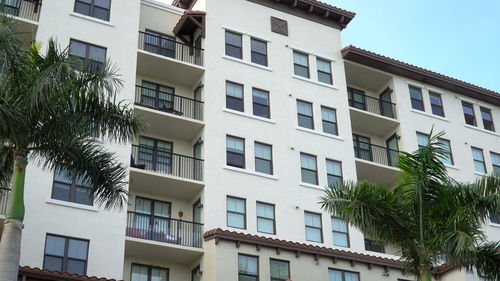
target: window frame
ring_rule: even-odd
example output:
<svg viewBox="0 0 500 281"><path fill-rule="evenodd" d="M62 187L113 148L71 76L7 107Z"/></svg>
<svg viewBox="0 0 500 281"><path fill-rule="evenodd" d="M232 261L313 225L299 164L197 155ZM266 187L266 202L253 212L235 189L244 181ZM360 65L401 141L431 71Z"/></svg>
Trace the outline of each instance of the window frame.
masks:
<svg viewBox="0 0 500 281"><path fill-rule="evenodd" d="M328 176L331 176L336 178L340 178L340 182L343 183L343 174L342 161L336 160L330 158L326 158L325 161L326 170L327 178L327 184L328 182ZM328 173L328 162L331 162L338 163L340 166L341 175L340 176ZM330 184L327 185L330 186Z"/></svg>
<svg viewBox="0 0 500 281"><path fill-rule="evenodd" d="M462 100L461 105L462 103L462 109L464 117L465 123L467 125L477 127L477 121L476 119L474 107L473 103L472 103L465 101ZM472 111L472 115L468 114L465 113L464 108L465 107L470 107L470 108ZM471 117L473 121L473 124L469 124L467 120L467 116Z"/></svg>
<svg viewBox="0 0 500 281"><path fill-rule="evenodd" d="M360 273L358 272L352 271L341 269L335 268L331 268L329 266L328 270L328 273L330 273L330 271L338 271L342 273L342 281L344 281L346 280L345 275L345 273L348 273L357 274L358 277L358 281L360 281ZM335 281L333 280L328 280L331 281Z"/></svg>
<svg viewBox="0 0 500 281"><path fill-rule="evenodd" d="M93 187L81 185L77 185L76 180L76 175L72 177L70 185L70 189L69 200L65 200L56 198L54 198L54 184L57 183L65 185L68 185L68 183L59 181L56 180L57 167L55 171L54 169L52 184L51 199L78 204L88 206L94 206L94 200L93 196L89 193L90 201L91 204L87 204L78 202L75 201L76 195L76 189L77 187L84 188L89 190Z"/></svg>
<svg viewBox="0 0 500 281"><path fill-rule="evenodd" d="M84 262L84 271L82 275L87 275L88 264L89 258L90 240L88 239L77 238L73 237L50 233L46 233L45 237L43 257L43 268L46 269L46 256L54 257L58 258L62 258L61 267L61 272L67 272L68 260L75 260ZM73 258L68 258L69 242L70 240L74 240L83 241L87 243L87 248L86 259L84 260ZM46 254L47 248L47 237L49 236L56 237L65 239L64 252L63 256L58 256L51 254Z"/></svg>
<svg viewBox="0 0 500 281"><path fill-rule="evenodd" d="M268 50L267 41L252 37L250 39L251 59L250 57L252 63L260 65L267 67L268 65ZM260 42L258 43L263 43L265 46L265 54L253 50L252 45L253 47L252 43L253 41ZM257 63L259 62L254 61L254 53L265 57L265 64Z"/></svg>
<svg viewBox="0 0 500 281"><path fill-rule="evenodd" d="M443 117L444 119L445 115L444 108L441 94L430 91L429 92L429 99L431 107L432 114L438 116ZM434 104L431 97L434 97L438 99L440 103L439 105ZM435 107L439 108L440 112L441 110L442 115L435 112Z"/></svg>
<svg viewBox="0 0 500 281"><path fill-rule="evenodd" d="M244 99L245 95L244 86L243 84L238 83L228 80L226 80L225 83L225 98L226 96L225 103L226 101L225 108L227 109L236 111L240 112L244 112L245 110ZM241 98L238 98L233 96L229 96L227 93L227 88L228 84L232 84L235 85L240 86L242 90L242 94ZM228 107L228 98L231 99L237 100L241 100L241 110Z"/></svg>
<svg viewBox="0 0 500 281"><path fill-rule="evenodd" d="M367 110L367 106L366 95L364 91L351 87L347 87L348 99L349 106L357 109L366 111ZM358 101L355 99L355 95L356 96L362 97L362 101Z"/></svg>
<svg viewBox="0 0 500 281"><path fill-rule="evenodd" d="M72 38L70 38L70 40L68 50L68 56L70 57L77 58L81 61L83 61L83 65L85 68L89 67L88 63L91 62L100 65L100 67L104 67L106 65L107 57L107 48L103 46L76 39ZM70 53L71 47L71 42L75 42L86 45L85 52L85 57L81 57ZM89 58L90 51L90 47L94 47L96 48L103 49L104 51L104 62L96 61Z"/></svg>
<svg viewBox="0 0 500 281"><path fill-rule="evenodd" d="M236 137L237 136L227 134L226 137L226 165L229 166L244 169L246 168L246 149L245 140L244 138ZM243 151L241 155L242 155L243 162L241 168L240 166L232 165L228 163L228 152L234 154L238 154L239 156L239 153L233 152L229 152L228 150L227 143L227 139L228 137L240 140L243 142Z"/></svg>
<svg viewBox="0 0 500 281"><path fill-rule="evenodd" d="M333 108L321 105L322 121L322 125L323 133L338 136L338 127L337 110L334 108ZM332 110L335 116L336 123L328 120L325 120L323 117L323 109L328 110ZM324 123L326 123L333 124L335 127L335 132L336 133L332 134L328 132L325 132L325 128Z"/></svg>
<svg viewBox="0 0 500 281"><path fill-rule="evenodd" d="M227 195L226 198L226 226L228 227L240 229L247 229L247 215L246 217L247 211L247 205L246 198L237 197L235 196ZM240 213L235 211L232 211L228 210L227 201L228 198L243 201L244 207L244 213ZM228 213L231 213L239 215L243 215L244 223L244 228L242 228L234 226L230 226L229 223L229 218Z"/></svg>
<svg viewBox="0 0 500 281"><path fill-rule="evenodd" d="M346 248L350 248L350 239L349 224L345 221L337 217L332 216L331 218L332 222L334 218L335 219L343 221L346 225L347 232L343 232L334 230L333 227L333 223L331 224L332 226L332 241L334 246L342 247ZM347 238L347 246L339 245L335 244L335 240L333 238L333 233L336 233L345 234Z"/></svg>
<svg viewBox="0 0 500 281"><path fill-rule="evenodd" d="M499 177L500 175L500 165L495 165L492 160L491 162L492 164L492 170L493 172L498 174ZM492 156L494 155L500 159L500 153L498 153L490 151L490 159L494 159L493 158ZM497 169L498 171L498 172L496 171Z"/></svg>
<svg viewBox="0 0 500 281"><path fill-rule="evenodd" d="M293 72L295 76L304 77L302 78L310 79L310 67L309 58L309 54L297 50L293 50L292 56L294 69L294 72ZM294 57L295 57L294 55L295 53L306 56L307 65L306 66L296 63ZM306 68L307 72L307 76L303 76L296 73L295 68L296 66L304 68Z"/></svg>
<svg viewBox="0 0 500 281"><path fill-rule="evenodd" d="M255 167L254 167L256 172L265 174L272 175L274 174L273 163L273 147L272 145L256 141L254 141L254 156L255 164L254 162ZM255 154L255 145L257 144L270 147L270 160L258 157ZM257 167L256 161L257 163L257 159L261 160L262 161L266 161L270 162L270 173L266 173L258 171L257 171L256 167Z"/></svg>
<svg viewBox="0 0 500 281"><path fill-rule="evenodd" d="M332 85L333 85L332 66L332 61L320 57L316 57L317 74L318 78L318 82L327 84ZM329 72L327 72L323 71L318 68L318 61L321 61L327 63L329 66ZM320 81L320 73L323 74L328 75L329 79L329 82L326 82Z"/></svg>
<svg viewBox="0 0 500 281"><path fill-rule="evenodd" d="M480 151L482 156L482 161L481 161L474 159L474 153L472 153L473 160L474 166L475 168L475 163L477 162L482 163L484 170L484 174L487 174L487 170L485 160L483 149L477 147L471 146L471 152L475 149ZM474 167L474 171L478 173L482 173L483 172L477 171Z"/></svg>
<svg viewBox="0 0 500 281"><path fill-rule="evenodd" d="M312 154L301 152L300 153L300 158L299 158L301 170L301 182L309 184L318 185L319 183L318 175L318 171L317 156ZM315 177L315 183L310 183L303 181L302 175L302 171L303 169L309 171L309 172L314 171L310 169L302 167L302 160L301 162L302 155L310 156L314 158L316 166L316 170L315 171L314 169Z"/></svg>
<svg viewBox="0 0 500 281"><path fill-rule="evenodd" d="M296 108L297 112L298 124L299 127L311 130L313 130L315 129L314 118L314 112L313 103L306 101L298 99L296 101ZM308 104L311 108L311 114L310 116L303 114L299 113L298 106L299 102ZM311 120L311 128L301 126L299 120L300 120L299 118L300 116L310 118Z"/></svg>
<svg viewBox="0 0 500 281"><path fill-rule="evenodd" d="M269 91L254 87L252 87L252 112L254 116L257 116L263 118L269 119L271 118L270 109L270 93ZM254 96L254 90L262 92L267 94L267 102L268 104L266 105L255 101ZM267 109L267 116L264 116L256 114L255 110L255 106L256 104L260 106L268 108Z"/></svg>
<svg viewBox="0 0 500 281"><path fill-rule="evenodd" d="M483 125L483 128L486 130L493 132L495 132L495 128L493 118L493 116L491 112L491 109L484 107L480 106L480 112ZM483 118L482 113L485 112L489 115L489 116L491 120L486 120ZM485 120L486 121L491 123L491 130L486 128Z"/></svg>
<svg viewBox="0 0 500 281"><path fill-rule="evenodd" d="M271 272L270 272L270 280L273 281L284 281L289 280L291 279L290 262L290 261L273 258L270 258L269 260L270 270L271 271L271 262L275 261L276 262L282 262L287 264L288 274L288 275L287 279L273 278Z"/></svg>
<svg viewBox="0 0 500 281"><path fill-rule="evenodd" d="M368 251L380 253L385 253L385 246L382 242L376 241L372 239L369 239L365 237L364 240L365 250ZM374 244L380 244L382 249L382 251L377 251L372 249L370 246ZM369 247L365 247L367 246L367 242Z"/></svg>
<svg viewBox="0 0 500 281"><path fill-rule="evenodd" d="M451 163L449 165L453 166L454 164L453 152L452 151L451 141L447 139L443 138L437 138L438 142L446 142L448 144L449 150L449 156ZM445 163L443 163L447 165L449 164Z"/></svg>
<svg viewBox="0 0 500 281"><path fill-rule="evenodd" d="M306 241L318 243L324 243L324 237L322 229L322 214L304 210L304 220ZM310 214L319 216L320 222L320 227L312 226L308 226L306 221L305 220L305 214ZM309 240L307 237L307 229L310 228L315 229L320 231L321 241L319 241Z"/></svg>
<svg viewBox="0 0 500 281"><path fill-rule="evenodd" d="M410 100L411 106L412 109L425 112L425 107L423 97L422 88L413 85L409 85ZM417 99L412 97L411 94L412 90L411 92L412 87L414 89L418 89L418 91L420 94L420 100ZM421 109L417 108L414 107L414 102L421 104Z"/></svg>
<svg viewBox="0 0 500 281"><path fill-rule="evenodd" d="M166 270L167 274L167 280L165 281L169 281L170 279L170 268L157 266L150 265L133 262L130 267L130 281L134 281L132 279L132 273L133 267L134 265L147 267L148 269L148 277L147 281L151 281L152 273L152 269L156 268L154 269Z"/></svg>
<svg viewBox="0 0 500 281"><path fill-rule="evenodd" d="M107 11L107 19L102 19L95 16L94 17L95 7L95 0L90 0L91 3L90 4L79 0L75 0L73 12L78 14L94 18L100 20L108 22L110 22L111 8L112 0L109 0L109 8L105 8L100 6L96 6L99 8ZM86 5L90 5L89 11L89 15L83 14L76 11L77 2L80 2Z"/></svg>
<svg viewBox="0 0 500 281"><path fill-rule="evenodd" d="M243 34L231 30L227 30L226 28L224 35L225 35L225 55L230 57L242 60L243 58ZM238 35L240 39L240 46L237 46L227 42L226 37L226 36L228 33L235 34L233 35ZM230 55L227 50L227 46L229 46L235 48L239 48L239 52L240 56L238 57Z"/></svg>
<svg viewBox="0 0 500 281"><path fill-rule="evenodd" d="M242 256L253 258L254 258L258 261L256 262L257 266L256 275L242 274L244 276L255 277L257 281L259 281L260 266L259 261L259 256L252 255L246 254L238 253L238 281L240 276L239 261L239 257Z"/></svg>
<svg viewBox="0 0 500 281"><path fill-rule="evenodd" d="M276 230L276 211L275 204L260 201L256 201L256 208L257 228L257 232L269 234L276 235L277 231ZM260 217L258 214L257 208L258 204L270 206L274 207L273 208L273 219L271 219L264 217ZM259 219L270 221L272 220L273 224L273 233L266 232L262 231L259 231Z"/></svg>

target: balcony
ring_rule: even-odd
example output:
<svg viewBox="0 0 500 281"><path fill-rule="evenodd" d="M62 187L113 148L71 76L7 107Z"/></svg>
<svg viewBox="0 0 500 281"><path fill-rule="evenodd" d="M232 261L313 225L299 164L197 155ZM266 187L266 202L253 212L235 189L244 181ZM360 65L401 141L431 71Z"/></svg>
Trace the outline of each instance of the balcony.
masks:
<svg viewBox="0 0 500 281"><path fill-rule="evenodd" d="M158 80L163 81L167 80L188 86L194 86L201 78L204 71L203 64L203 60L204 50L193 46L187 45L164 36L160 36L140 31L139 36L137 64L137 73Z"/></svg>
<svg viewBox="0 0 500 281"><path fill-rule="evenodd" d="M203 116L203 107L204 103L200 101L140 86L136 86L135 100L136 112L148 123L153 134L160 135L166 131L162 128L169 128L168 132L168 136L178 138L190 140L194 139L198 134L204 125L202 120Z"/></svg>
<svg viewBox="0 0 500 281"><path fill-rule="evenodd" d="M41 1L37 0L4 0L0 2L0 7L2 7L5 14L11 15L15 19L18 24L17 27L18 35L19 39L27 44L34 41L36 32L38 27L38 23L40 15L41 5Z"/></svg>
<svg viewBox="0 0 500 281"><path fill-rule="evenodd" d="M359 95L354 98L349 96L350 115L352 128L358 131L372 135L383 136L396 128L399 124L396 114L396 106L394 103L375 98L367 95Z"/></svg>
<svg viewBox="0 0 500 281"><path fill-rule="evenodd" d="M168 194L168 196L184 199L191 199L195 197L203 187L203 160L183 155L176 154L169 151L146 146L132 145L132 151L130 168L131 190L140 189L140 191L155 194Z"/></svg>
<svg viewBox="0 0 500 281"><path fill-rule="evenodd" d="M356 167L358 180L366 180L389 186L394 186L399 172L399 169L395 167L399 154L399 151L376 145L365 142L355 141L354 144L354 152L356 159Z"/></svg>
<svg viewBox="0 0 500 281"><path fill-rule="evenodd" d="M153 255L157 255L160 260L166 259L182 263L186 263L197 258L203 253L202 244L203 224L152 215L129 211L127 214L126 243L126 255L135 257L152 258Z"/></svg>

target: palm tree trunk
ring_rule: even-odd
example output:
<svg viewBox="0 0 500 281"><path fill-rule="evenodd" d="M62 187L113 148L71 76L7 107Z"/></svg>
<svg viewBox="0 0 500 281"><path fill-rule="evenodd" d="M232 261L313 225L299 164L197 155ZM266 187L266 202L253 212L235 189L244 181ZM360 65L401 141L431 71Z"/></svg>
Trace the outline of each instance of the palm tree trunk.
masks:
<svg viewBox="0 0 500 281"><path fill-rule="evenodd" d="M421 281L432 281L432 277L430 272L428 271L424 272L422 272L420 278Z"/></svg>
<svg viewBox="0 0 500 281"><path fill-rule="evenodd" d="M15 165L13 174L11 194L8 201L7 208L6 217L0 242L0 281L17 281L20 258L22 227L25 212L24 207L24 196L25 170L27 162L27 157L24 155L16 155Z"/></svg>

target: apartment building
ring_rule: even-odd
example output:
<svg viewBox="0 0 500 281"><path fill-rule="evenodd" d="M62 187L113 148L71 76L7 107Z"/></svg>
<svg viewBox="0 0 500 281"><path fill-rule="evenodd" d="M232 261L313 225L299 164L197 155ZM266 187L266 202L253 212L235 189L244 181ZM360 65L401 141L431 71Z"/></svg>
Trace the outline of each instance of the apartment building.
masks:
<svg viewBox="0 0 500 281"><path fill-rule="evenodd" d="M430 129L447 131L441 142L448 144L450 155L444 160L451 175L460 181L471 181L480 176L500 170L500 148L495 125L500 119L500 94L495 92L351 46L342 49L341 32L354 17L354 13L313 0L177 0L173 1L137 0L80 0L54 1L15 0L4 1L19 24L25 42L46 42L52 36L73 55L99 62L109 59L117 64L124 83L120 98L129 102L150 126L131 144L103 143L130 166L128 210L104 212L85 195L85 186L56 172L44 170L33 165L28 168L26 200L27 208L22 244L21 265L20 274L28 279L63 278L65 272L75 274L74 279L92 276L129 281L204 280L323 280L334 281L381 280L413 280L402 273L397 249L372 240L355 228L323 211L317 203L325 186L341 180L370 180L391 186L396 185L398 169L394 165L399 151L413 151L426 143ZM463 273L444 266L437 270L436 278L442 280L480 280L476 273ZM500 237L499 218L484 226L489 239L496 240Z"/></svg>

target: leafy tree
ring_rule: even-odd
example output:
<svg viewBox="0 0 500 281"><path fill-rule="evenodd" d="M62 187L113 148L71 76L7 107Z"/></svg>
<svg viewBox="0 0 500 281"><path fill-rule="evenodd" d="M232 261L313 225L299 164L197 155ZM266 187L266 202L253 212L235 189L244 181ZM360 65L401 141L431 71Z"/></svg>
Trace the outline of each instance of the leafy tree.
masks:
<svg viewBox="0 0 500 281"><path fill-rule="evenodd" d="M15 24L10 18L2 17L0 28L0 187L11 187L0 247L0 281L12 281L17 280L20 252L22 225L25 213L24 192L31 192L36 186L25 187L26 166L31 163L52 171L56 168L72 177L76 177L90 184L89 195L93 197L96 203L106 209L122 207L127 197L126 180L127 170L114 153L107 150L93 137L98 133L107 141L126 142L135 136L144 127L127 103L117 101L117 95L123 84L117 73L117 67L108 62L102 64L89 61L83 61L68 55L68 48L61 50L53 39L49 40L45 54L40 54L40 45L33 44L28 50L22 48L22 42L16 37Z"/></svg>
<svg viewBox="0 0 500 281"><path fill-rule="evenodd" d="M493 176L484 177L472 183L460 183L448 177L446 167L441 161L446 155L446 149L437 141L444 133L442 132L430 138L429 144L413 153L401 153L397 165L400 169L400 181L394 189L372 182L349 182L327 188L320 202L323 209L353 225L372 238L401 248L401 259L404 265L404 273L417 276L418 280L430 281L436 267L441 265L445 256L449 266L470 271L475 268L484 276L493 280L500 280L500 243L496 241L487 241L482 227L490 221L490 215L497 215L500 211L500 178Z"/></svg>

